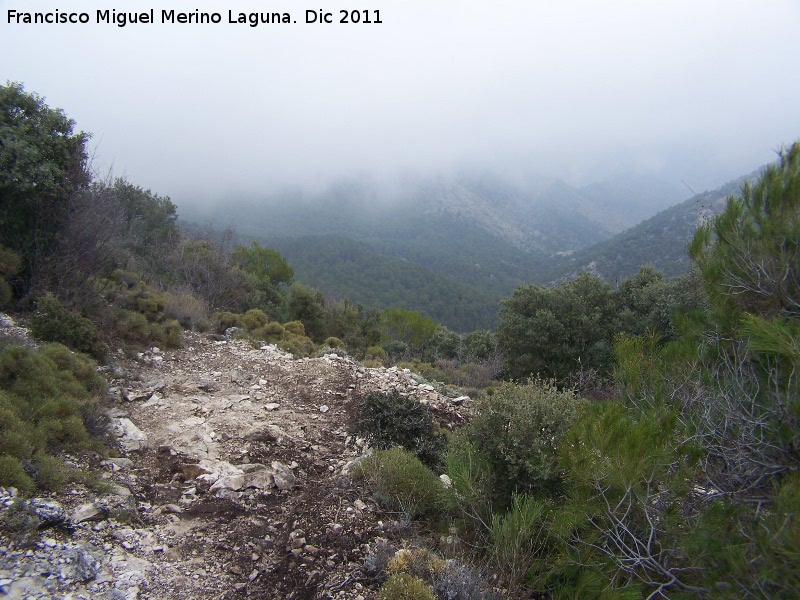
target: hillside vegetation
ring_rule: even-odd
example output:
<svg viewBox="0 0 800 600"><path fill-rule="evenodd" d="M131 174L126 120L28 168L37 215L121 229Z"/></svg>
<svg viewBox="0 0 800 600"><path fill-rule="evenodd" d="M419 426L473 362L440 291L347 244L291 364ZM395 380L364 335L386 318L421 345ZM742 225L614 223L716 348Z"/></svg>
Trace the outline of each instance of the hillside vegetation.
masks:
<svg viewBox="0 0 800 600"><path fill-rule="evenodd" d="M173 202L122 180L94 181L87 168L86 134L74 132L74 122L17 83L0 87L0 304L15 310L39 341L55 342L31 351L4 318L0 364L0 473L3 539L26 534L25 511L42 504L18 498L45 490L67 494L64 485L104 487L74 467L76 455L97 463L104 453L130 452L148 474L137 485L148 501L132 502L114 518L136 519L137 507L163 506L150 523L180 522L181 504L207 528L236 521L235 534L219 529L178 536L188 556L214 556L209 572L227 573L224 560L236 560L237 592L328 598L333 591L391 600L402 598L792 598L800 588L800 350L800 142L696 227L688 246L692 269L672 279L648 265L614 287L588 271L555 286L520 285L501 301L498 329L459 333L408 307L377 308L337 298L295 280L295 269L280 251L255 241L239 245L232 233L181 231ZM131 418L150 426L167 451L146 453L141 435L109 450L100 440L106 427L99 405L110 398L87 353L115 378L115 402L130 402L135 409L106 413L123 432L140 432ZM369 286L368 244L329 236L329 266L347 268ZM472 300L461 283L429 299L457 317ZM206 571L195 573L199 597L219 597L217 585ZM400 271L397 277L421 293L428 271ZM120 373L116 362L147 370L149 383ZM201 359L227 369L195 382ZM158 393L169 386L179 393L173 405ZM292 468L311 484L292 496L297 480ZM131 398L122 384L145 388ZM480 317L489 303L470 307ZM382 264L399 270L399 257ZM41 551L12 556L37 559ZM190 348L180 353L188 328ZM175 349L166 359L159 346ZM368 489L370 506L358 497Z"/></svg>

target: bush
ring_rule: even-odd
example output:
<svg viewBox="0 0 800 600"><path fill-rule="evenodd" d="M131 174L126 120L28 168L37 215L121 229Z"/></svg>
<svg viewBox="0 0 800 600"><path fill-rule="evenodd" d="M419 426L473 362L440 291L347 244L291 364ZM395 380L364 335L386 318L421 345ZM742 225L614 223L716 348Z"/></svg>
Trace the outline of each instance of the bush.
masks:
<svg viewBox="0 0 800 600"><path fill-rule="evenodd" d="M208 329L207 323L208 319L208 307L205 302L187 294L169 295L167 298L164 313L165 317L169 319L174 319L178 321L182 327L198 330Z"/></svg>
<svg viewBox="0 0 800 600"><path fill-rule="evenodd" d="M380 346L371 346L366 349L366 358L370 358L375 359L382 362L385 362L387 358L387 354L385 350Z"/></svg>
<svg viewBox="0 0 800 600"><path fill-rule="evenodd" d="M21 265L21 261L18 255L0 246L0 307L4 306L10 302L13 295L11 287L6 280L17 273Z"/></svg>
<svg viewBox="0 0 800 600"><path fill-rule="evenodd" d="M182 329L180 323L176 320L171 319L159 324L153 324L153 336L159 344L168 348L182 348Z"/></svg>
<svg viewBox="0 0 800 600"><path fill-rule="evenodd" d="M440 466L446 446L446 438L436 429L428 408L417 401L400 395L394 390L390 395L374 392L365 396L361 401L351 423L351 431L369 440L371 445L380 449L385 449L400 446L411 452L424 463L434 469Z"/></svg>
<svg viewBox="0 0 800 600"><path fill-rule="evenodd" d="M290 321L292 322L285 323L283 327L286 333L292 334L298 336L305 336L305 327L301 321Z"/></svg>
<svg viewBox="0 0 800 600"><path fill-rule="evenodd" d="M404 573L400 573L391 576L383 585L378 596L380 600L436 600L435 596L428 588L424 581L411 575Z"/></svg>
<svg viewBox="0 0 800 600"><path fill-rule="evenodd" d="M335 349L343 347L344 343L339 338L333 337L328 337L323 343L324 346Z"/></svg>
<svg viewBox="0 0 800 600"><path fill-rule="evenodd" d="M408 520L421 516L433 516L437 512L439 499L442 493L442 485L437 476L411 453L400 448L394 448L387 450L378 450L358 463L353 469L354 477L367 481L370 486L377 501L388 509L404 512Z"/></svg>
<svg viewBox="0 0 800 600"><path fill-rule="evenodd" d="M215 331L219 334L224 334L226 330L232 327L243 327L242 315L224 311L215 313L211 316L211 320L214 325Z"/></svg>
<svg viewBox="0 0 800 600"><path fill-rule="evenodd" d="M292 335L285 339L278 342L277 344L280 349L299 357L304 357L312 355L316 350L316 346L310 338L303 336L298 336Z"/></svg>
<svg viewBox="0 0 800 600"><path fill-rule="evenodd" d="M143 314L124 309L116 309L114 312L114 333L119 340L138 346L143 346L147 344L151 337L152 330L151 325Z"/></svg>
<svg viewBox="0 0 800 600"><path fill-rule="evenodd" d="M526 495L514 497L509 511L504 515L495 515L491 524L491 554L498 569L512 594L523 585L537 555L541 555L544 532L547 526L546 520L547 512L545 503Z"/></svg>
<svg viewBox="0 0 800 600"><path fill-rule="evenodd" d="M268 322L268 317L262 310L256 309L249 309L244 315L241 320L244 327L250 331L266 326Z"/></svg>
<svg viewBox="0 0 800 600"><path fill-rule="evenodd" d="M96 326L88 319L68 310L53 296L53 295L49 294L37 301L36 312L31 316L29 324L31 332L36 338L49 342L57 342L101 360L107 355L107 348L103 342Z"/></svg>
<svg viewBox="0 0 800 600"><path fill-rule="evenodd" d="M58 344L52 344L33 350L19 346L9 346L0 353L0 486L14 486L28 493L37 486L55 490L77 476L53 456L60 452L99 449L99 444L92 439L88 431L100 421L99 398L106 385L97 374L93 363Z"/></svg>
<svg viewBox="0 0 800 600"><path fill-rule="evenodd" d="M483 580L477 570L457 560L450 560L436 575L434 579L434 592L437 598L445 600L493 600L494 596L489 585Z"/></svg>
<svg viewBox="0 0 800 600"><path fill-rule="evenodd" d="M494 478L495 499L506 505L514 493L550 494L560 481L561 472L557 463L557 451L562 437L576 419L582 402L570 390L560 391L551 383L539 380L532 380L524 384L505 383L499 390L476 403L476 414L466 430L469 439L479 453L485 456L491 467Z"/></svg>

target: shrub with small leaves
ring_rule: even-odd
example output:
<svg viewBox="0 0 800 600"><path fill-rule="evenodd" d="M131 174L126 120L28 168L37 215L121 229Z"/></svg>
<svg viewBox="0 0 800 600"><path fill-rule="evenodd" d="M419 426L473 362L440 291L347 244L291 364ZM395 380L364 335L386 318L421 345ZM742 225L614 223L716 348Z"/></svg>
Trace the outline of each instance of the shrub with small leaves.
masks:
<svg viewBox="0 0 800 600"><path fill-rule="evenodd" d="M366 438L374 448L385 449L398 445L411 452L424 463L433 468L438 468L441 463L446 446L446 439L435 425L428 408L416 400L401 395L394 391L389 394L374 392L367 395L360 402L351 423L351 432Z"/></svg>
<svg viewBox="0 0 800 600"><path fill-rule="evenodd" d="M378 596L380 600L436 600L436 598L425 583L420 579L406 573L399 573L389 577L382 587Z"/></svg>
<svg viewBox="0 0 800 600"><path fill-rule="evenodd" d="M97 328L89 319L67 309L53 295L49 294L37 301L36 311L31 317L29 322L31 333L40 340L51 342L58 342L76 350L90 355L98 359L104 358L107 352L107 348L103 342Z"/></svg>
<svg viewBox="0 0 800 600"><path fill-rule="evenodd" d="M284 329L286 333L292 334L298 336L306 336L305 327L301 321L292 321L284 324Z"/></svg>
<svg viewBox="0 0 800 600"><path fill-rule="evenodd" d="M14 486L25 492L30 492L39 487L56 490L69 480L79 477L54 456L61 451L97 450L101 447L90 435L86 428L94 429L101 419L99 402L105 383L96 373L94 364L82 355L73 353L60 344L51 344L34 350L20 346L9 346L0 353L0 486Z"/></svg>
<svg viewBox="0 0 800 600"><path fill-rule="evenodd" d="M211 315L211 320L214 325L215 331L219 334L224 334L226 330L232 327L243 327L242 319L242 315L229 312L218 312Z"/></svg>
<svg viewBox="0 0 800 600"><path fill-rule="evenodd" d="M532 380L524 384L505 383L498 391L476 403L476 414L466 430L468 438L476 450L488 461L493 473L493 490L501 504L507 503L514 493L538 493L548 495L558 484L561 473L557 460L557 452L561 439L576 420L583 401L569 390L559 390L550 381Z"/></svg>
<svg viewBox="0 0 800 600"><path fill-rule="evenodd" d="M323 345L334 349L339 348L344 346L344 342L336 337L328 337L323 343Z"/></svg>
<svg viewBox="0 0 800 600"><path fill-rule="evenodd" d="M423 516L432 516L436 514L443 487L438 477L412 454L400 448L393 448L389 450L377 450L354 466L352 471L353 477L366 481L372 489L376 500L388 509L403 512L408 520Z"/></svg>
<svg viewBox="0 0 800 600"><path fill-rule="evenodd" d="M250 309L243 315L241 320L244 327L248 330L254 330L266 326L268 322L268 317L261 309Z"/></svg>
<svg viewBox="0 0 800 600"><path fill-rule="evenodd" d="M171 319L159 324L153 324L153 337L163 346L170 348L181 348L183 343L182 336L182 329L180 324L177 320Z"/></svg>

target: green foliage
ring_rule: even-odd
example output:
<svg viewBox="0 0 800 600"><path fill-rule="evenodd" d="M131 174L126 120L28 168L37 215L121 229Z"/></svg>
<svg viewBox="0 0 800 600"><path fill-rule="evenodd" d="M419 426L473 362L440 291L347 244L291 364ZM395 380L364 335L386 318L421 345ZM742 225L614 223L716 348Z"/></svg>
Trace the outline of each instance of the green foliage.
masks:
<svg viewBox="0 0 800 600"><path fill-rule="evenodd" d="M423 580L406 573L398 573L390 576L381 588L378 597L381 600L435 600L435 597Z"/></svg>
<svg viewBox="0 0 800 600"><path fill-rule="evenodd" d="M101 359L107 354L107 348L103 342L96 326L88 319L68 310L53 296L49 294L38 300L36 312L32 315L29 322L31 333L36 337L44 341L56 342L64 344L76 350Z"/></svg>
<svg viewBox="0 0 800 600"><path fill-rule="evenodd" d="M257 242L253 241L250 247L237 246L231 254L232 263L248 275L252 291L249 304L264 311L272 317L277 318L283 313L286 296L286 288L291 285L294 273L286 260L278 251L271 248L263 247Z"/></svg>
<svg viewBox="0 0 800 600"><path fill-rule="evenodd" d="M86 133L74 133L74 122L66 117L62 110L49 108L41 97L34 93L26 93L20 83L9 83L0 87L0 196L4 200L0 204L0 244L19 255L23 262L22 287L26 290L35 272L53 250L59 230L65 223L70 209L68 201L73 194L87 185L90 179L87 164L86 146L89 137Z"/></svg>
<svg viewBox="0 0 800 600"><path fill-rule="evenodd" d="M214 325L214 328L217 333L222 334L228 329L232 327L243 327L242 315L237 314L225 311L221 312L218 312L211 315L211 320Z"/></svg>
<svg viewBox="0 0 800 600"><path fill-rule="evenodd" d="M161 323L152 325L153 333L153 337L163 346L169 348L180 348L183 344L182 329L180 323L175 320L167 320Z"/></svg>
<svg viewBox="0 0 800 600"><path fill-rule="evenodd" d="M114 311L114 331L115 335L118 339L123 340L135 347L141 347L146 345L151 337L151 327L146 317L140 313L124 309L118 309Z"/></svg>
<svg viewBox="0 0 800 600"><path fill-rule="evenodd" d="M30 493L37 485L55 491L67 481L76 477L54 456L62 451L79 451L97 447L86 428L93 429L99 418L99 397L106 386L90 361L58 344L51 344L35 350L20 346L8 346L0 352L0 485L7 486L12 485Z"/></svg>
<svg viewBox="0 0 800 600"><path fill-rule="evenodd" d="M244 326L247 330L254 330L266 326L268 322L268 317L261 309L250 309L242 316L241 321Z"/></svg>
<svg viewBox="0 0 800 600"><path fill-rule="evenodd" d="M305 357L313 355L316 351L317 347L311 339L305 336L299 335L284 335L284 339L283 339L277 343L278 347L282 350L290 353L297 357Z"/></svg>
<svg viewBox="0 0 800 600"><path fill-rule="evenodd" d="M522 285L512 297L504 301L501 311L501 323L497 337L506 360L507 374L513 377L523 377L533 374L555 378L563 385L593 377L607 378L613 367L613 339L620 333L635 335L653 334L663 341L678 337L677 314L706 309L706 300L695 272L668 280L651 266L643 266L633 278L623 281L617 290L613 290L593 275L582 272L575 281L549 288ZM484 342L487 353L491 353L491 337Z"/></svg>
<svg viewBox="0 0 800 600"><path fill-rule="evenodd" d="M382 308L401 306L423 313L457 331L467 331L480 327L492 327L496 324L497 302L520 281L532 279L537 273L531 265L531 254L505 245L515 263L513 267L501 260L493 261L497 269L475 268L476 262L485 262L486 254L464 267L464 253L454 250L455 235L452 221L438 230L429 223L434 218L429 212L420 220L425 230L431 229L430 246L436 246L435 255L419 256L428 264L422 265L411 257L407 260L401 257L409 252L411 244L425 243L418 230L387 253L376 247L384 243L371 235L369 244L337 235L323 235L292 238L270 238L269 243L279 249L292 265L298 281L302 281L338 298L350 298L351 302ZM468 247L470 254L481 254L464 239L457 241L460 248ZM497 246L500 241L486 234L486 244ZM408 223L408 215L404 213L397 222ZM490 278L494 275L504 277L502 283ZM460 279L469 278L468 282L456 280ZM449 241L442 243L443 235Z"/></svg>
<svg viewBox="0 0 800 600"><path fill-rule="evenodd" d="M299 336L305 336L305 327L303 323L299 321L292 321L284 324L283 327L285 332L292 335Z"/></svg>
<svg viewBox="0 0 800 600"><path fill-rule="evenodd" d="M365 355L366 358L372 358L382 362L385 362L387 358L387 354L385 350L380 346L375 345L367 348Z"/></svg>
<svg viewBox="0 0 800 600"><path fill-rule="evenodd" d="M259 336L268 341L274 341L279 339L284 335L285 331L284 327L279 323L273 321L254 331L254 335Z"/></svg>
<svg viewBox="0 0 800 600"><path fill-rule="evenodd" d="M301 284L296 283L291 286L288 307L289 316L293 320L302 322L306 335L315 340L320 340L324 338L325 332L324 303L323 297L320 291Z"/></svg>
<svg viewBox="0 0 800 600"><path fill-rule="evenodd" d="M361 304L355 305L346 300L335 302L325 306L325 327L327 334L342 340L347 348L349 353L359 357L363 356L370 346L376 346L380 341L380 332L379 328L380 314L376 309L367 310Z"/></svg>
<svg viewBox="0 0 800 600"><path fill-rule="evenodd" d="M436 330L431 337L430 341L422 358L428 362L432 362L441 359L456 359L462 354L462 339L460 335L450 330L446 327L440 326Z"/></svg>
<svg viewBox="0 0 800 600"><path fill-rule="evenodd" d="M740 197L730 196L724 211L698 229L689 249L691 255L701 270L708 294L721 316L735 316L743 312L769 317L777 316L796 318L800 316L800 144L796 143L782 152L779 166L769 165L755 184L746 183Z"/></svg>
<svg viewBox="0 0 800 600"><path fill-rule="evenodd" d="M291 284L294 275L291 267L285 259L277 250L261 246L258 242L253 241L250 247L237 246L232 253L232 258L236 264L246 272L253 274L260 280L265 281L274 286Z"/></svg>
<svg viewBox="0 0 800 600"><path fill-rule="evenodd" d="M344 343L339 338L333 337L329 337L323 341L323 345L333 349L335 349L344 347Z"/></svg>
<svg viewBox="0 0 800 600"><path fill-rule="evenodd" d="M512 297L503 301L501 308L501 322L497 333L500 346L506 356L508 373L511 377L522 378L537 374L562 380L582 365L592 367L604 372L610 371L612 357L610 341L614 333L615 307L611 288L596 277L584 272L574 281L550 288L523 285L515 291Z"/></svg>
<svg viewBox="0 0 800 600"><path fill-rule="evenodd" d="M350 428L353 433L365 437L373 447L383 449L399 446L407 450L428 466L435 468L441 465L446 443L444 436L435 426L428 408L416 400L403 396L394 391L389 394L374 392L366 395L359 403L350 424Z"/></svg>
<svg viewBox="0 0 800 600"><path fill-rule="evenodd" d="M100 182L93 182L86 194L94 198L86 205L113 212L116 218L111 224L114 231L114 240L109 244L118 265L151 273L165 274L167 266L166 258L180 239L180 232L177 223L177 209L168 197L162 197L132 184L118 177L110 185Z"/></svg>
<svg viewBox="0 0 800 600"><path fill-rule="evenodd" d="M377 450L352 467L354 477L365 480L370 486L376 499L388 509L403 512L409 520L419 517L434 517L438 511L439 501L442 494L442 485L436 475L413 454L401 448L393 448L386 450Z"/></svg>
<svg viewBox="0 0 800 600"><path fill-rule="evenodd" d="M20 267L21 263L20 257L15 253L0 246L0 307L3 307L11 301L13 295L11 286L9 285L8 280L17 273Z"/></svg>
<svg viewBox="0 0 800 600"><path fill-rule="evenodd" d="M401 308L384 309L381 319L381 330L385 340L398 341L405 343L414 353L422 353L426 346L431 340L439 326L431 319L423 316L417 312Z"/></svg>
<svg viewBox="0 0 800 600"><path fill-rule="evenodd" d="M507 513L494 516L491 523L491 554L496 567L502 573L502 577L512 596L524 585L529 571L533 568L537 555L541 555L543 540L547 526L547 507L545 503L527 495L518 495L513 497L510 508Z"/></svg>
<svg viewBox="0 0 800 600"><path fill-rule="evenodd" d="M570 390L560 391L550 382L534 380L524 384L505 383L497 392L477 402L475 415L466 429L466 434L473 447L490 465L493 478L493 499L499 506L509 501L513 493L528 493L541 496L556 493L563 473L557 462L557 453L563 438L579 414L582 403Z"/></svg>
<svg viewBox="0 0 800 600"><path fill-rule="evenodd" d="M496 355L498 342L496 335L493 332L485 330L477 330L464 335L464 352L467 358L472 361L482 361L490 359Z"/></svg>

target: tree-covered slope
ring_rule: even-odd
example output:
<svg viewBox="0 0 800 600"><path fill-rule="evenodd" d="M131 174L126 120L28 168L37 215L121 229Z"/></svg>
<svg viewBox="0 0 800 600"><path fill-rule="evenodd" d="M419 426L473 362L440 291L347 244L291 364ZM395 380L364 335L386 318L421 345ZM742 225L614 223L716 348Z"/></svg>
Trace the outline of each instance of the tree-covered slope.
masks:
<svg viewBox="0 0 800 600"><path fill-rule="evenodd" d="M367 244L337 235L321 235L285 238L266 238L265 243L277 249L292 264L296 280L318 288L328 295L338 299L347 298L352 301L375 307L402 307L418 311L458 332L493 327L496 321L499 300L503 294L472 286L438 274L413 262L381 254Z"/></svg>

